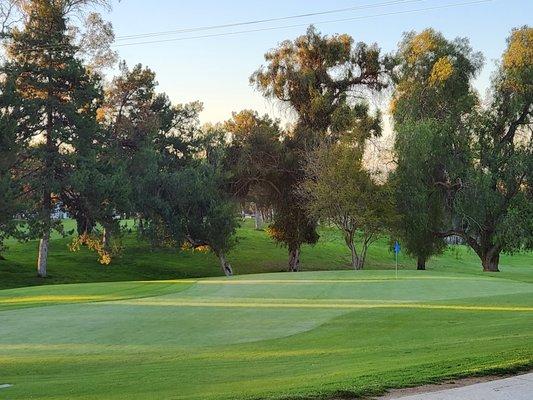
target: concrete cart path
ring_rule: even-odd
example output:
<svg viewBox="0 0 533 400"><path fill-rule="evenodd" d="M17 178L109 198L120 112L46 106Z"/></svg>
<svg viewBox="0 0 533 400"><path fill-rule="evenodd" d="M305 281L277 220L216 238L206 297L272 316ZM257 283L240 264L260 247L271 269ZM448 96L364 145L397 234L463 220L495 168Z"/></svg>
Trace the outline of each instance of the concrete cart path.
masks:
<svg viewBox="0 0 533 400"><path fill-rule="evenodd" d="M401 397L393 397L390 399L407 400L533 400L533 373L529 373L523 375L475 384L467 386L444 390Z"/></svg>

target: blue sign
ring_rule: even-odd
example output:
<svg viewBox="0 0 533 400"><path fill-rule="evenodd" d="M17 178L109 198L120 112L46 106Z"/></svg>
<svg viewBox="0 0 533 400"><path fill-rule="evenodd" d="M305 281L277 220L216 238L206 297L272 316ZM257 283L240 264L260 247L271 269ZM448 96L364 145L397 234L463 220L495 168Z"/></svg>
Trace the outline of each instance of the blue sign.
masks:
<svg viewBox="0 0 533 400"><path fill-rule="evenodd" d="M396 255L400 253L401 247L398 241L395 241L394 246L394 252Z"/></svg>

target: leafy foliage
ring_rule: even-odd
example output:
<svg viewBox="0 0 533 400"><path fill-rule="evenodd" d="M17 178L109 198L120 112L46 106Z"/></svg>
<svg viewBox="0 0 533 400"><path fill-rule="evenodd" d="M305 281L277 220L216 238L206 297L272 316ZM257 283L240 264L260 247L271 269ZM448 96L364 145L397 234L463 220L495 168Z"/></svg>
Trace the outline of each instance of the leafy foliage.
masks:
<svg viewBox="0 0 533 400"><path fill-rule="evenodd" d="M318 220L336 225L343 233L345 242L351 252L353 269L362 269L364 265L368 248L382 234L386 232L394 217L394 210L391 196L387 187L377 184L369 172L365 170L362 160L363 150L361 144L357 145L352 141L344 140L334 144L321 146L311 155L306 166L306 178L301 187L303 194L307 201L307 208L310 215ZM356 238L360 233L360 242L359 247Z"/></svg>
<svg viewBox="0 0 533 400"><path fill-rule="evenodd" d="M22 210L22 197L23 193L22 182L15 176L18 150L18 145L16 139L16 119L13 118L11 110L14 103L13 82L9 79L5 79L0 85L0 176L0 260L5 249L4 242L7 237L17 234L17 222L15 218L16 214Z"/></svg>
<svg viewBox="0 0 533 400"><path fill-rule="evenodd" d="M457 230L477 253L481 259L484 270L493 271L498 269L500 252L513 252L533 248L533 193L531 185L533 181L533 137L532 133L533 89L531 83L533 79L533 54L531 50L533 43L533 28L524 27L511 33L500 69L494 78L492 92L487 107L476 112L471 125L470 141L471 157L469 167L463 177L463 185L457 194L454 211L461 220L461 225Z"/></svg>
<svg viewBox="0 0 533 400"><path fill-rule="evenodd" d="M354 44L352 38L347 35L323 36L311 26L305 35L299 37L292 41L285 41L264 56L268 65L259 69L251 78L251 82L267 97L275 99L288 106L296 114L297 120L293 130L283 138L284 151L279 161L278 189L276 193L274 211L274 221L269 230L275 240L286 245L289 250L289 269L295 271L299 269L299 251L302 243L315 244L319 237L316 231L316 221L307 214L304 201L298 194L298 187L305 178L305 155L314 150L326 137L334 140L350 129L359 112L359 98L362 92L380 90L386 86L388 77L386 65L388 61L381 57L379 48L362 43Z"/></svg>
<svg viewBox="0 0 533 400"><path fill-rule="evenodd" d="M426 259L443 251L445 244L442 237L434 234L446 224L455 222L449 212L450 193L443 193L441 189L454 188L469 161L468 135L465 123L467 117L477 103L477 98L469 84L481 65L481 55L473 52L466 39L456 39L450 42L439 33L431 29L427 29L417 34L413 32L406 34L395 57L396 63L393 76L395 87L391 107L396 134L394 151L396 155L397 167L392 177L399 217L395 231L402 238L407 251L418 258L419 267L423 270Z"/></svg>

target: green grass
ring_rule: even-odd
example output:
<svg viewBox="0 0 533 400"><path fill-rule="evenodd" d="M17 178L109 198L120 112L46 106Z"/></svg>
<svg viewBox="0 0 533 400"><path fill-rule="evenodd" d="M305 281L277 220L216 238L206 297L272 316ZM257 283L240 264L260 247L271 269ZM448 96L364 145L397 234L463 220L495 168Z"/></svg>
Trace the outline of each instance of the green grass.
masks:
<svg viewBox="0 0 533 400"><path fill-rule="evenodd" d="M147 244L138 241L134 233L126 236L124 240L125 250L122 256L114 260L111 266L103 266L98 263L95 254L83 249L77 253L69 252L68 245L72 239L55 236L51 242L49 258L48 278L43 280L36 277L37 240L26 243L8 242L9 249L5 255L8 260L0 262L0 289L46 284L171 279L206 277L222 275L217 259L211 254L179 252L172 250L154 250ZM234 268L236 275L245 274L286 271L287 263L287 250L277 245L269 239L264 231L257 231L252 228L251 221L247 220L242 228L238 229L238 244L228 257ZM319 243L315 246L304 246L302 252L302 267L303 271L320 270L349 270L349 252L339 232L334 229L322 229ZM455 246L445 254L430 261L427 266L431 269L482 274L479 258L469 249L463 246ZM527 253L512 256L503 256L501 263L502 275L511 279L533 279L527 268L533 264L533 254ZM372 270L394 269L394 257L389 248L388 241L384 238L371 247L365 268ZM415 269L415 262L402 254L399 259L401 269ZM66 230L74 229L74 225L72 221L66 221Z"/></svg>
<svg viewBox="0 0 533 400"><path fill-rule="evenodd" d="M126 252L109 267L100 266L91 252L70 253L67 248L70 239L55 237L51 246L48 280L35 279L36 242L20 244L11 241L6 261L0 262L0 318L0 384L14 385L0 390L0 398L15 399L283 399L343 398L380 393L388 388L418 385L455 377L514 371L533 368L533 273L531 253L503 257L500 274L483 274L476 256L462 245L429 262L429 271L413 271L415 262L401 256L399 279L395 279L393 257L384 238L371 249L366 271L349 271L349 255L338 232L323 228L319 245L303 248L303 269L329 270L294 274L274 273L285 269L287 251L274 245L262 231L254 231L248 223L238 231L239 244L229 256L239 276L229 279L221 277L216 258L209 254L154 250L137 242L133 234L125 238ZM98 282L81 284L64 284L74 282Z"/></svg>
<svg viewBox="0 0 533 400"><path fill-rule="evenodd" d="M484 275L437 271L402 271L397 281L392 271L336 271L253 275L195 280L155 281L44 286L0 291L0 382L14 385L0 393L10 399L226 399L335 398L382 392L386 388L426 383L449 377L490 373L527 368L533 366L533 286L528 279L511 280L499 275Z"/></svg>

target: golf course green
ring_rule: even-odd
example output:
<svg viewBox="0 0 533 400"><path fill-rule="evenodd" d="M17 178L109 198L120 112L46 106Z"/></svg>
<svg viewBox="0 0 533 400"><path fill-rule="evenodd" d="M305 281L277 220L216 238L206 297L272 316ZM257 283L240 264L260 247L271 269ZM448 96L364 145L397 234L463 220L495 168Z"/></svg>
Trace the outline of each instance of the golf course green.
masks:
<svg viewBox="0 0 533 400"><path fill-rule="evenodd" d="M518 280L512 274L488 275L438 271L401 271L396 280L394 271L347 271L262 274L223 278L55 285L0 290L0 388L0 399L272 399L344 398L379 393L390 387L410 386L460 376L493 373L530 368L533 364L533 287L530 268L519 268Z"/></svg>

